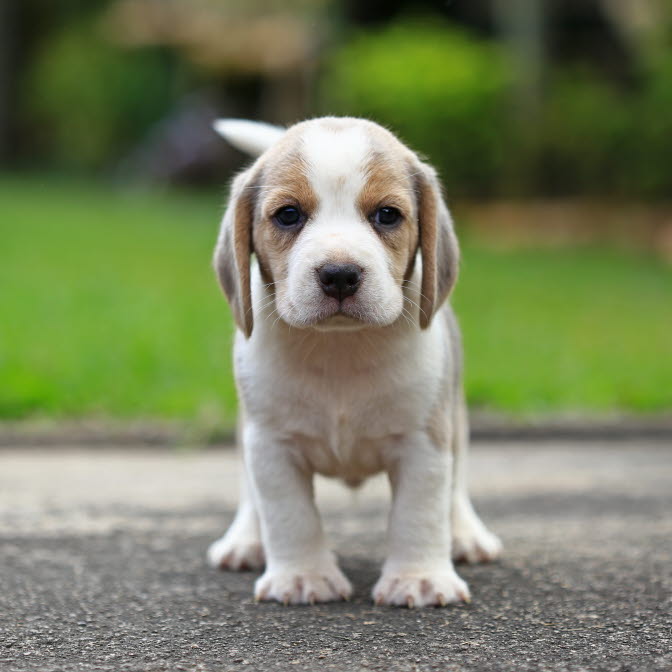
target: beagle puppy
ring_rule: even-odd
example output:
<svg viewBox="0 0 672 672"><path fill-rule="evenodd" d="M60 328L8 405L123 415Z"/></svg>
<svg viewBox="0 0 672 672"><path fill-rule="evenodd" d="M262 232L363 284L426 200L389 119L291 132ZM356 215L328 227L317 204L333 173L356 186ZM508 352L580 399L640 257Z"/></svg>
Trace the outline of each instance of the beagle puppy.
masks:
<svg viewBox="0 0 672 672"><path fill-rule="evenodd" d="M459 251L453 225L434 170L383 127L363 119L326 117L302 122L287 129L242 120L220 120L214 126L231 144L259 158L234 179L214 255L214 267L237 324L234 351L235 374L240 403L239 437L244 459L244 479L238 512L226 534L208 549L212 566L232 570L265 568L255 585L255 599L297 604L346 600L353 590L325 539L313 493L313 474L339 478L352 487L380 471L388 473L392 494L387 557L372 593L375 604L413 606L444 605L470 599L467 585L454 570L453 561L492 561L501 552L500 540L486 529L472 507L467 490L466 459L468 440L467 414L462 388L462 359L459 330L447 299L457 279Z"/></svg>

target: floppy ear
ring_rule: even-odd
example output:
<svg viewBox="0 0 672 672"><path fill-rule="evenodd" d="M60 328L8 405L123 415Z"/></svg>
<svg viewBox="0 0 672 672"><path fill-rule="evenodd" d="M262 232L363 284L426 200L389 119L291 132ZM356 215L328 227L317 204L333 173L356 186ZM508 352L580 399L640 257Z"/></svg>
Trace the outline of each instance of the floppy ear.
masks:
<svg viewBox="0 0 672 672"><path fill-rule="evenodd" d="M265 123L238 119L218 119L213 124L214 130L232 145L241 151L255 157L260 155L281 138L284 134L286 129Z"/></svg>
<svg viewBox="0 0 672 672"><path fill-rule="evenodd" d="M416 186L418 201L418 211L420 248L422 260L422 272L419 323L422 330L429 326L434 315L449 295L456 281L459 263L459 249L450 214L442 196L441 188L434 169L424 163L420 163L420 170L416 174Z"/></svg>
<svg viewBox="0 0 672 672"><path fill-rule="evenodd" d="M250 188L252 180L252 169L248 169L233 180L228 205L222 220L213 260L215 270L220 284L229 302L236 324L247 337L251 335L253 324L250 279L250 258L252 251L252 225L254 216L255 196L255 189Z"/></svg>

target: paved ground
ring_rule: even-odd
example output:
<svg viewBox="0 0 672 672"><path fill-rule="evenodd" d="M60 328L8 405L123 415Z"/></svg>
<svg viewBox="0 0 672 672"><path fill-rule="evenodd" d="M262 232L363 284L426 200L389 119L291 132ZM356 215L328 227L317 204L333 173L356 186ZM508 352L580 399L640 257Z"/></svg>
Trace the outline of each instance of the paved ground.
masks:
<svg viewBox="0 0 672 672"><path fill-rule="evenodd" d="M306 607L254 604L250 598L254 574L217 573L205 567L204 553L209 541L219 534L232 515L236 486L236 461L231 452L169 453L153 450L5 450L0 451L0 672L40 672L154 670L537 670L672 670L672 515L672 446L641 442L637 444L481 444L474 447L472 465L475 499L485 519L505 541L506 555L499 564L460 570L472 587L473 604L443 609L414 610L373 607L368 596L383 554L387 495L384 480L372 481L355 498L335 483L320 483L319 492L327 526L357 593L351 603Z"/></svg>

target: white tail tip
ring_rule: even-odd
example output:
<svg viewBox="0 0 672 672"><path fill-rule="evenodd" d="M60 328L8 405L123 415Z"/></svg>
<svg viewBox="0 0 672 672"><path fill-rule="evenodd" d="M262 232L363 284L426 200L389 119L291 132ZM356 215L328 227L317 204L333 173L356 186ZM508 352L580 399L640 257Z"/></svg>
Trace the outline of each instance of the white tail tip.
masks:
<svg viewBox="0 0 672 672"><path fill-rule="evenodd" d="M286 129L266 123L237 119L218 119L213 124L214 130L236 148L255 157L260 155L281 138Z"/></svg>

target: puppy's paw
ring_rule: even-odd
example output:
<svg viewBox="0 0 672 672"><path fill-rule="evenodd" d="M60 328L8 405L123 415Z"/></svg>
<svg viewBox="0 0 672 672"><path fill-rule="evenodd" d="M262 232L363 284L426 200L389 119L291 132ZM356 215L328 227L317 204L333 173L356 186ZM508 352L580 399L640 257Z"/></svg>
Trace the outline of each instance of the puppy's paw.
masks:
<svg viewBox="0 0 672 672"><path fill-rule="evenodd" d="M208 563L216 569L239 571L248 570L255 570L263 568L265 560L263 548L261 542L253 539L238 539L226 535L210 545L207 554Z"/></svg>
<svg viewBox="0 0 672 672"><path fill-rule="evenodd" d="M470 601L470 593L467 585L456 573L452 568L438 572L436 570L405 572L385 571L374 587L372 595L376 605L407 606L407 607L442 606L453 603Z"/></svg>
<svg viewBox="0 0 672 672"><path fill-rule="evenodd" d="M453 537L452 546L452 556L454 561L471 564L492 562L500 556L503 547L500 539L481 524L472 526L468 529L456 530Z"/></svg>
<svg viewBox="0 0 672 672"><path fill-rule="evenodd" d="M255 583L255 599L259 601L277 601L286 605L291 604L309 604L345 600L349 598L352 592L351 584L336 565L325 564L324 566L318 566L310 570L294 571L290 568L280 570L266 571Z"/></svg>

